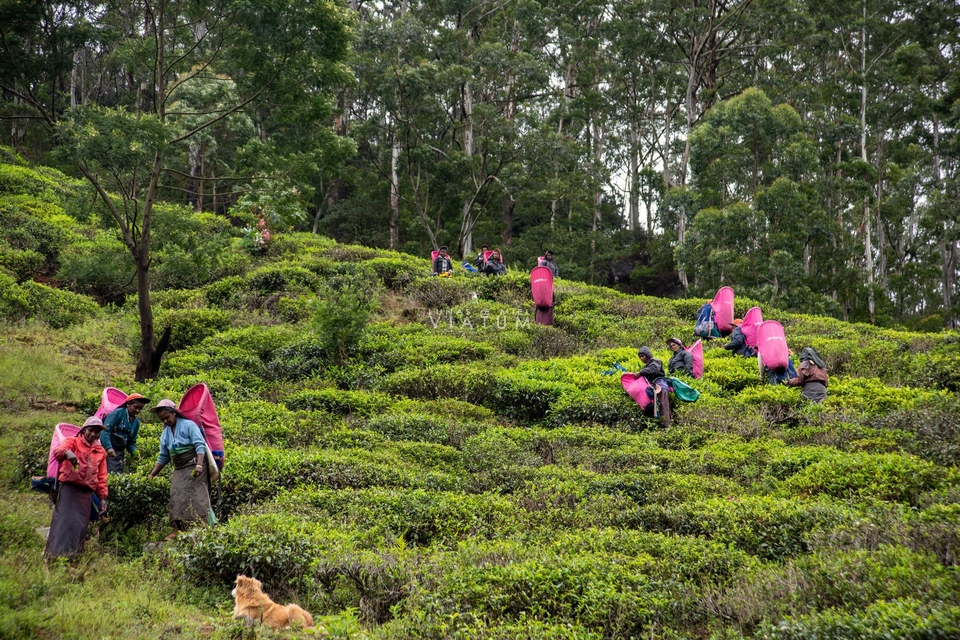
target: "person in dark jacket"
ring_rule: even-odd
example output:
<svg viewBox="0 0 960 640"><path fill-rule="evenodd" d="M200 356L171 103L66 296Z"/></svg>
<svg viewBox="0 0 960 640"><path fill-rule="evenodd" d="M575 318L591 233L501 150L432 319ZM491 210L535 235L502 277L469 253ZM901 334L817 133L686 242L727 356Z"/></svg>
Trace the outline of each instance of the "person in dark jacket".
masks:
<svg viewBox="0 0 960 640"><path fill-rule="evenodd" d="M141 424L138 416L149 400L140 394L131 393L119 407L108 414L103 420L103 430L100 436L100 442L106 451L108 473L121 473L125 471L125 453L139 457L139 452L137 447L138 435Z"/></svg>
<svg viewBox="0 0 960 640"><path fill-rule="evenodd" d="M680 339L675 337L670 339L666 342L673 353L668 362L668 372L672 375L679 373L684 373L693 378L693 358L691 353L686 350Z"/></svg>
<svg viewBox="0 0 960 640"><path fill-rule="evenodd" d="M801 386L801 395L811 401L819 403L824 401L827 394L828 378L824 362L814 348L806 347L801 352L797 376L786 381L788 386Z"/></svg>
<svg viewBox="0 0 960 640"><path fill-rule="evenodd" d="M494 249L481 272L491 275L504 275L507 271L502 259L502 255L499 250Z"/></svg>
<svg viewBox="0 0 960 640"><path fill-rule="evenodd" d="M453 270L453 265L446 246L441 246L437 256L433 264L433 275L451 275Z"/></svg>
<svg viewBox="0 0 960 640"><path fill-rule="evenodd" d="M474 264L479 271L483 271L486 264L486 255L488 251L488 245L483 244L474 262Z"/></svg>
<svg viewBox="0 0 960 640"><path fill-rule="evenodd" d="M737 318L733 320L734 328L729 337L730 341L722 347L725 349L733 351L735 355L746 357L754 357L756 353L753 348L746 345L746 338L742 331L741 327L743 320Z"/></svg>
<svg viewBox="0 0 960 640"><path fill-rule="evenodd" d="M538 260L538 266L542 266L546 267L551 270L554 277L559 277L559 271L554 259L552 252L548 250L544 252L543 260Z"/></svg>
<svg viewBox="0 0 960 640"><path fill-rule="evenodd" d="M670 427L671 413L669 397L670 388L662 362L654 357L650 349L645 346L638 349L638 356L644 367L636 374L645 378L651 386L646 390L647 396L654 400L651 406L655 416L658 412L663 427Z"/></svg>

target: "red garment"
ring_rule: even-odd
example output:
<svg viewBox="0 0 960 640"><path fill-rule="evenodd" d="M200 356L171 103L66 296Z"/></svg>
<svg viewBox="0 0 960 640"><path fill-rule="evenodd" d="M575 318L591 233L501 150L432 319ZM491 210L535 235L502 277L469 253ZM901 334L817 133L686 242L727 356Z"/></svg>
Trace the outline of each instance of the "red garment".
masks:
<svg viewBox="0 0 960 640"><path fill-rule="evenodd" d="M105 500L108 494L107 485L107 475L106 452L98 440L91 444L86 441L81 432L76 436L66 439L54 450L54 458L61 463L58 478L60 482L76 484L93 490L101 500ZM77 458L76 466L65 458L67 450L73 451Z"/></svg>

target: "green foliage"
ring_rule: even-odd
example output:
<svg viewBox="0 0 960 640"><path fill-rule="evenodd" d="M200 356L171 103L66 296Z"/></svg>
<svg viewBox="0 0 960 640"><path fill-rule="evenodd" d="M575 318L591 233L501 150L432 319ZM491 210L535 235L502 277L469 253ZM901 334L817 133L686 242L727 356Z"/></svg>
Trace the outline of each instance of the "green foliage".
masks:
<svg viewBox="0 0 960 640"><path fill-rule="evenodd" d="M485 368L475 365L458 366L442 364L426 368L410 368L390 374L381 380L377 386L379 390L391 394L426 400L441 398L455 399L479 405L489 393L494 382L492 373Z"/></svg>
<svg viewBox="0 0 960 640"><path fill-rule="evenodd" d="M475 281L462 278L452 278L430 277L414 281L408 288L408 293L415 302L429 310L446 309L462 303L470 298L471 292L475 285ZM446 316L441 316L435 311L433 312L443 319L436 321L441 322L446 319Z"/></svg>
<svg viewBox="0 0 960 640"><path fill-rule="evenodd" d="M90 298L65 291L56 289L31 281L18 284L11 278L0 272L0 319L8 321L18 321L32 318L41 321L54 328L64 328L77 324L98 314L100 307Z"/></svg>
<svg viewBox="0 0 960 640"><path fill-rule="evenodd" d="M916 504L924 493L937 489L949 480L944 468L907 455L851 453L849 454L832 456L809 466L787 480L783 489L787 495L820 494L841 498L872 498Z"/></svg>
<svg viewBox="0 0 960 640"><path fill-rule="evenodd" d="M108 496L110 515L108 532L123 531L137 525L155 525L165 522L170 498L170 481L165 477L161 476L151 479L144 475L129 473L113 474L108 476Z"/></svg>
<svg viewBox="0 0 960 640"><path fill-rule="evenodd" d="M165 327L170 326L171 332L169 351L178 351L200 343L205 339L229 328L231 323L231 313L215 309L181 309L168 311L158 315L156 322L157 326Z"/></svg>
<svg viewBox="0 0 960 640"><path fill-rule="evenodd" d="M488 406L499 414L506 417L524 421L537 422L543 419L558 400L566 393L575 389L570 384L530 379L521 373L507 370L500 374L492 391L485 401Z"/></svg>
<svg viewBox="0 0 960 640"><path fill-rule="evenodd" d="M307 390L295 393L284 399L285 404L289 410L321 410L340 415L355 415L369 417L377 415L388 409L394 401L389 395L370 391L348 391L327 388L316 390Z"/></svg>
<svg viewBox="0 0 960 640"><path fill-rule="evenodd" d="M383 283L386 288L399 292L405 291L410 284L424 275L425 269L430 269L424 265L422 260L400 254L395 257L380 257L369 260L366 264L373 270Z"/></svg>
<svg viewBox="0 0 960 640"><path fill-rule="evenodd" d="M764 496L746 496L737 498L711 498L669 505L651 504L639 507L633 514L624 514L624 524L648 530L674 533L684 535L702 535L722 543L732 544L743 551L764 559L777 560L809 551L809 538L814 532L854 520L857 516L855 511L828 501L815 501L801 502Z"/></svg>
<svg viewBox="0 0 960 640"><path fill-rule="evenodd" d="M367 329L367 324L377 304L377 298L371 296L360 288L352 285L346 285L338 290L332 290L326 295L317 298L312 306L311 328L316 332L320 346L333 357L336 362L342 364L346 358L356 352Z"/></svg>
<svg viewBox="0 0 960 640"><path fill-rule="evenodd" d="M557 426L580 422L595 423L611 426L629 427L642 425L644 421L643 412L635 402L620 389L609 387L595 387L590 389L567 391L553 404L546 416L546 424Z"/></svg>
<svg viewBox="0 0 960 640"><path fill-rule="evenodd" d="M908 597L903 599L872 603L861 612L827 610L784 620L775 624L767 622L759 632L765 637L775 640L882 640L888 638L900 638L913 640L953 638L960 632L960 607L950 606L944 608L928 605Z"/></svg>

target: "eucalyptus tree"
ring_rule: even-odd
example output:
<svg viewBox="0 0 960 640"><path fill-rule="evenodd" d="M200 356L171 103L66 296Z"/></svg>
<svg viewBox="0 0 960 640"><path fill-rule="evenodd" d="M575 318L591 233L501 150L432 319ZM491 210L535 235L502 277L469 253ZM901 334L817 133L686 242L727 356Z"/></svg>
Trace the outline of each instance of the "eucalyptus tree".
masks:
<svg viewBox="0 0 960 640"><path fill-rule="evenodd" d="M58 93L33 91L39 73L26 71L4 78L21 98L24 115L41 118L61 139L60 153L90 182L114 220L135 264L140 322L140 354L135 374L138 381L156 376L170 330L157 341L150 298L151 226L154 206L167 190L199 177L178 170L189 162L191 144L246 113L263 150L285 147L291 156L322 153L322 149L304 150L295 139L270 146L271 130L323 129L318 122L304 119L322 117L333 83L343 78L338 65L346 53L350 34L348 14L333 1L276 0L254 3L220 0L199 4L160 0L147 0L137 3L106 3L98 19L111 39L104 53L103 69L116 88L66 110ZM67 50L52 60L46 73L61 73L74 52ZM273 159L288 166L304 161L276 154ZM70 40L74 50L98 43ZM81 21L77 8L72 8L73 20ZM249 179L244 174L220 179Z"/></svg>

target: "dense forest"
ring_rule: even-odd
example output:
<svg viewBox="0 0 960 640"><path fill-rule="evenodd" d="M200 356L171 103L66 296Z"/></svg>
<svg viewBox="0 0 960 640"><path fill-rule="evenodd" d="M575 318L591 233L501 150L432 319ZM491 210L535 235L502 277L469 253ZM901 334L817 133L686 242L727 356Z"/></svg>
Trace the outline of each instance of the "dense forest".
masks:
<svg viewBox="0 0 960 640"><path fill-rule="evenodd" d="M909 0L576 0L349 1L265 0L55 2L1 0L0 13L0 116L8 125L5 142L30 159L57 166L95 189L138 271L143 322L150 325L148 281L153 203L177 202L263 230L295 229L422 255L443 243L470 259L481 242L502 247L508 265L527 267L544 248L553 249L564 277L652 295L704 295L725 284L776 307L931 330L957 326L960 309L958 282L960 119L959 10L956 3Z"/></svg>

